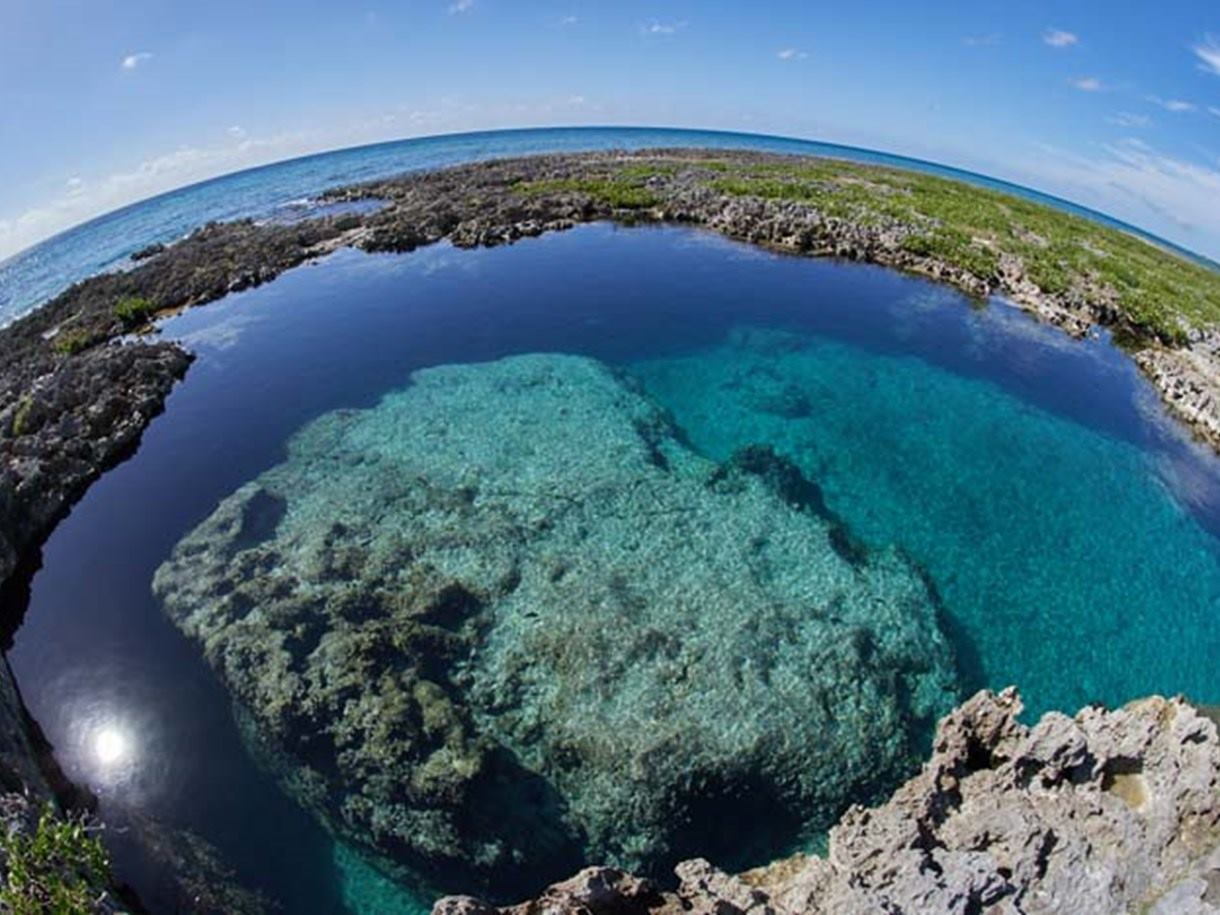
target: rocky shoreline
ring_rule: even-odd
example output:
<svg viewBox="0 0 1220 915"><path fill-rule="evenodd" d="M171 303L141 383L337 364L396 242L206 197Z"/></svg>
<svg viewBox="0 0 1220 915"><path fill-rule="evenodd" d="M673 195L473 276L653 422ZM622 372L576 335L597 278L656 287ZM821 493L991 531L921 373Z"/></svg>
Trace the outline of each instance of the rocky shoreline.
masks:
<svg viewBox="0 0 1220 915"><path fill-rule="evenodd" d="M272 279L292 267L350 245L369 252L408 251L446 239L457 247L493 246L594 221L689 224L779 251L881 264L945 282L973 296L1003 295L1039 318L1079 337L1100 325L1120 335L1170 411L1201 438L1220 450L1220 335L1212 331L1193 331L1182 344L1165 343L1127 319L1105 288L1073 288L1052 294L1039 289L1018 259L1000 255L994 276L983 277L939 257L914 253L908 243L913 231L901 223L856 222L801 202L726 194L707 183L726 163L742 167L790 166L804 160L770 154L699 150L547 155L466 165L335 190L324 196L329 203L377 198L386 205L369 212L330 215L286 225L245 221L206 225L176 244L148 248L130 271L87 278L0 332L0 581L9 578L20 556L28 556L93 479L129 451L188 366L191 357L176 344L129 336L150 329L154 316L203 304ZM645 176L626 189L614 183L625 167Z"/></svg>
<svg viewBox="0 0 1220 915"><path fill-rule="evenodd" d="M993 275L984 276L911 248L911 230L899 223L853 221L802 202L722 193L708 184L719 163L764 167L798 160L759 153L670 150L542 156L467 165L332 191L327 201L384 200L380 209L280 224L246 221L206 225L179 243L147 248L130 271L87 279L0 331L0 579L6 592L4 626L9 633L19 621L22 581L36 568L39 545L96 478L131 452L192 360L181 346L142 335L156 316L209 302L272 279L288 269L349 245L367 251L407 251L446 239L458 247L492 246L593 221L689 224L780 251L882 264L951 284L973 296L1001 295L1076 337L1105 326L1121 338L1172 414L1220 451L1220 333L1192 330L1181 340L1164 340L1131 322L1106 289L1074 287L1052 294L1037 286L1019 259L1001 255ZM933 763L876 814L852 813L836 828L829 861L789 862L737 881L697 864L683 865L680 893L664 895L620 874L599 871L521 911L583 906L588 912L630 912L670 907L786 912L874 911L880 897L850 895L892 885L893 912L946 905L948 911L1053 911L1031 887L1049 886L1052 872L1079 911L1112 911L1115 898L1144 905L1159 885L1151 876L1131 878L1131 861L1181 869L1182 880L1162 888L1184 904L1163 911L1215 911L1216 863L1177 854L1203 832L1214 838L1217 814L1215 730L1179 703L1156 700L1114 714L1089 711L1026 731L1013 720L1014 697L977 698L946 719ZM1137 775L1150 785L1188 757L1198 773L1210 766L1210 794L1186 783L1192 814L1188 829L1181 792L1170 800L1179 831L1142 853L1124 852L1095 897L1070 896L1083 859L1064 857L1062 823L1035 834L1056 836L1054 855L1022 859L1030 845L1011 853L1025 870L979 859L994 843L1033 836L1029 812L994 811L986 841L962 831L938 846L927 838L956 818L934 822L956 796L962 804L964 774L991 801L1047 794L1079 811L1077 826L1094 822L1107 829L1127 815L1113 805ZM0 708L22 727L7 731L1 751L17 761L4 788L50 796L40 774L21 775L33 755L20 702L6 665L0 672ZM1125 757L1114 748L1128 730L1148 739ZM1143 773L1106 767L1106 759L1138 760ZM626 167L641 176L626 192L614 182ZM905 825L874 828L890 809ZM467 901L442 905L443 910L488 908ZM980 745L998 765L977 768ZM1029 781L1023 772L1058 772ZM946 866L936 848L956 854ZM1156 731L1149 716L1169 728Z"/></svg>
<svg viewBox="0 0 1220 915"><path fill-rule="evenodd" d="M832 830L826 856L799 855L738 875L727 874L700 858L677 865L677 890L664 891L654 883L611 868L590 868L525 903L498 909L471 897L448 897L437 902L432 915L841 915L943 913L954 915L1066 913L1085 915L1138 912L1154 915L1209 915L1220 911L1220 746L1215 723L1178 699L1146 698L1114 711L1086 707L1073 718L1050 712L1031 728L1019 723L1020 698L1013 690L977 694L940 722L930 761L886 803L874 808L852 807Z"/></svg>

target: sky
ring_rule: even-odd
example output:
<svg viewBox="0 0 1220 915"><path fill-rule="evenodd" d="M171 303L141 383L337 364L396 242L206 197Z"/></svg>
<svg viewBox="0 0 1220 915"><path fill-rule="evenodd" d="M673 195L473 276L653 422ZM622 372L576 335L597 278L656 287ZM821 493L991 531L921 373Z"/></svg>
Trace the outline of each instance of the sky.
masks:
<svg viewBox="0 0 1220 915"><path fill-rule="evenodd" d="M402 0L398 2L241 0L0 0L0 259L77 223L142 198L229 171L317 151L405 137L500 127L605 124L714 128L809 138L916 156L1021 183L1099 209L1216 259L1220 257L1220 2L1213 0L1026 2L716 2L712 0Z"/></svg>

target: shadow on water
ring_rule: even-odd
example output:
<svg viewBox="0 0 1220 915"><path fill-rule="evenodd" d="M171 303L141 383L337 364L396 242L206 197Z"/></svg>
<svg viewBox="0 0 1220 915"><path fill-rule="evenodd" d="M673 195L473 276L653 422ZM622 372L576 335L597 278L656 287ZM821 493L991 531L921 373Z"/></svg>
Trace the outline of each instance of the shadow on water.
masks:
<svg viewBox="0 0 1220 915"><path fill-rule="evenodd" d="M285 796L246 753L225 692L198 652L165 617L150 594L151 577L175 544L233 490L284 458L285 442L302 424L328 410L370 405L420 367L542 351L586 354L616 365L691 352L721 343L740 324L796 328L882 352L910 354L961 375L981 377L1117 438L1146 443L1148 425L1133 398L1134 370L1100 343L1075 344L1007 310L969 311L957 294L879 269L778 257L684 229L618 229L596 224L494 250L456 251L442 244L407 255L367 255L346 251L284 275L272 283L164 322L163 334L182 339L200 356L135 455L100 479L47 541L41 571L32 565L5 595L4 618L16 626L10 657L23 692L69 776L89 786L109 806L198 834L220 850L242 878L298 913L342 911L343 903L333 841L317 821ZM792 816L745 774L708 787L702 803L688 811L674 859L702 853L729 867L757 864L793 844ZM960 620L942 610L942 623L954 645L965 692L985 684L984 664ZM156 866L129 849L119 855L124 874L143 892L162 893ZM123 735L130 746L121 764L99 758L97 740L102 733ZM526 807L558 804L547 786L533 784L519 800ZM564 837L556 843L556 874L567 872L579 857ZM519 875L518 896L532 892L553 875ZM830 513L817 486L793 494ZM850 555L859 546L845 533L839 547ZM1210 500L1220 488L1200 487Z"/></svg>

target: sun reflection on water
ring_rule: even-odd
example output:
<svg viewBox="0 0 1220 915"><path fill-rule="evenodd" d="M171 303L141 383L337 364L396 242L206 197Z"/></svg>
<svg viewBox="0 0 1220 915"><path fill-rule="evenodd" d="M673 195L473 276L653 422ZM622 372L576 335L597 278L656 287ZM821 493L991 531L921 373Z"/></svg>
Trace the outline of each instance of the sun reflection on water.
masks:
<svg viewBox="0 0 1220 915"><path fill-rule="evenodd" d="M146 754L142 732L146 730L139 716L131 716L116 708L88 704L77 707L72 728L73 737L72 747L65 760L78 778L94 790L110 796L121 794L126 798L134 790L139 792L138 783L145 780Z"/></svg>
<svg viewBox="0 0 1220 915"><path fill-rule="evenodd" d="M103 725L94 732L92 743L94 760L101 766L109 769L123 762L131 754L131 744L127 734L115 725Z"/></svg>

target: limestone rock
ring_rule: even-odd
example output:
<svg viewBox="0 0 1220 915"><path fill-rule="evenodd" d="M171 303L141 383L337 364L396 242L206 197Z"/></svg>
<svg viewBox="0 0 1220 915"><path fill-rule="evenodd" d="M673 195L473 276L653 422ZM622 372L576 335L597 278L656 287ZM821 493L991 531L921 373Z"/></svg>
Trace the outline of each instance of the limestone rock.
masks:
<svg viewBox="0 0 1220 915"><path fill-rule="evenodd" d="M635 914L651 911L823 915L957 913L1109 915L1116 912L1144 911L1161 915L1212 915L1220 911L1220 745L1215 724L1180 699L1148 698L1111 712L1091 706L1072 718L1051 712L1032 728L1018 722L1021 702L1012 689L999 694L980 692L941 722L931 760L885 804L872 809L854 806L831 832L827 858L798 856L732 878L699 859L678 865L679 888L659 903L620 899L616 911ZM581 910L561 885L548 891L548 912L563 915Z"/></svg>

